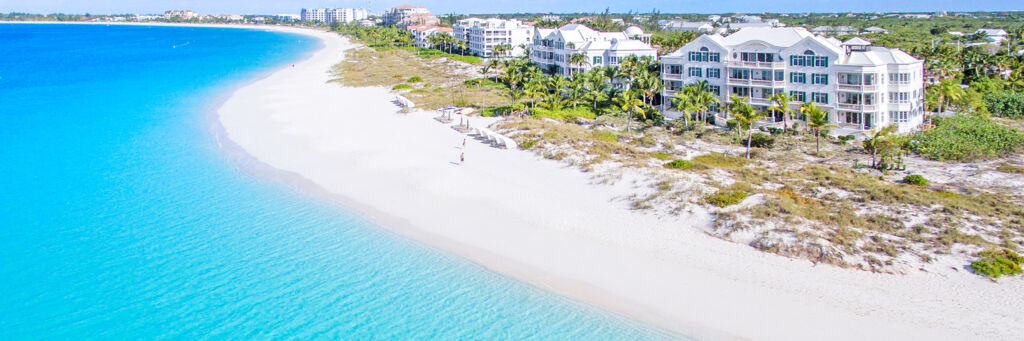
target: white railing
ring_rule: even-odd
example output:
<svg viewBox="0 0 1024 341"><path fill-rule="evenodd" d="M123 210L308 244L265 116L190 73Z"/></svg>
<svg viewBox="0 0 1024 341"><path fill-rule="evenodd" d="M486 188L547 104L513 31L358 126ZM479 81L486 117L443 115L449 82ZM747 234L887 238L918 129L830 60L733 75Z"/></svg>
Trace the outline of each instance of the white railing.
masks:
<svg viewBox="0 0 1024 341"><path fill-rule="evenodd" d="M839 91L840 90L863 91L874 91L877 87L875 85L871 85L849 84L841 84L841 82L838 86Z"/></svg>
<svg viewBox="0 0 1024 341"><path fill-rule="evenodd" d="M781 68L785 67L785 62L768 62L746 61L742 61L730 60L725 63L730 66L752 67L767 68Z"/></svg>

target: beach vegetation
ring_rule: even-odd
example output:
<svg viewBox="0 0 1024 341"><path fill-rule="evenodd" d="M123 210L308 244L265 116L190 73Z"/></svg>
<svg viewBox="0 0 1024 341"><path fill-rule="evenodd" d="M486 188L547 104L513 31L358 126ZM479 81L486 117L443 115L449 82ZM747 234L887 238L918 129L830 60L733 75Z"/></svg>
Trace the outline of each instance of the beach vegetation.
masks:
<svg viewBox="0 0 1024 341"><path fill-rule="evenodd" d="M393 85L392 90L400 90L413 89L413 86L408 84L398 84L394 86Z"/></svg>
<svg viewBox="0 0 1024 341"><path fill-rule="evenodd" d="M673 156L672 154L664 152L654 152L650 154L654 159L665 161L672 160Z"/></svg>
<svg viewBox="0 0 1024 341"><path fill-rule="evenodd" d="M1000 124L988 118L975 115L958 115L950 118L937 117L933 119L934 128L915 134L911 143L912 150L925 158L941 161L958 161L965 162L1000 157L1015 153L1024 145L1024 132L1018 129Z"/></svg>
<svg viewBox="0 0 1024 341"><path fill-rule="evenodd" d="M423 79L419 76L413 76L406 80L407 83L416 83L423 82Z"/></svg>
<svg viewBox="0 0 1024 341"><path fill-rule="evenodd" d="M1024 167L1014 165L1006 163L1003 164L998 166L996 169L1001 172L1006 173L1024 174Z"/></svg>
<svg viewBox="0 0 1024 341"><path fill-rule="evenodd" d="M685 170L690 169L692 168L692 164L690 161L684 160L674 160L664 165L667 168Z"/></svg>
<svg viewBox="0 0 1024 341"><path fill-rule="evenodd" d="M706 154L694 157L692 160L693 163L707 167L733 169L744 167L749 162L747 159L726 155L724 154L713 153L709 154Z"/></svg>
<svg viewBox="0 0 1024 341"><path fill-rule="evenodd" d="M737 204L741 202L749 196L749 195L746 191L737 189L722 189L705 196L705 201L709 204L722 208Z"/></svg>
<svg viewBox="0 0 1024 341"><path fill-rule="evenodd" d="M977 274L996 279L1006 275L1016 275L1022 273L1021 263L1024 263L1024 257L1008 249L989 249L984 251L980 252L979 257L980 259L971 263L970 268Z"/></svg>
<svg viewBox="0 0 1024 341"><path fill-rule="evenodd" d="M922 186L926 186L929 182L924 176L917 174L911 174L913 175L908 175L903 178L903 183L908 184Z"/></svg>

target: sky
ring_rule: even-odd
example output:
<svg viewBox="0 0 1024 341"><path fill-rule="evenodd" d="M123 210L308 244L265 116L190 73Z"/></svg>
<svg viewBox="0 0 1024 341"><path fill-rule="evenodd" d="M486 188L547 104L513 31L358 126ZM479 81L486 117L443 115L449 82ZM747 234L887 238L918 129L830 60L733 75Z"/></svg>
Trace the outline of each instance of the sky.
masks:
<svg viewBox="0 0 1024 341"><path fill-rule="evenodd" d="M377 13L391 6L407 3L424 6L436 14L456 13L461 14L484 13L534 13L551 12L555 13L600 12L607 8L616 13L635 12L649 12L654 8L663 13L687 13L830 12L885 12L906 11L931 12L939 10L956 11L1003 11L1024 9L1024 2L1007 0L867 0L845 1L805 0L776 0L762 1L740 0L635 0L629 1L587 0L424 0L176 0L0 0L0 12L57 13L84 14L159 13L171 9L188 9L205 14L271 14L298 13L300 8L337 7L352 7L365 8Z"/></svg>

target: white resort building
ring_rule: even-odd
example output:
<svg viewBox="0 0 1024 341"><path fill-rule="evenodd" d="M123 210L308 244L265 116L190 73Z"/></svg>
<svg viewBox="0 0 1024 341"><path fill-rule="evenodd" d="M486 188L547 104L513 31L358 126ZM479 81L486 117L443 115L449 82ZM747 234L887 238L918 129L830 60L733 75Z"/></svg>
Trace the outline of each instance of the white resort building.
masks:
<svg viewBox="0 0 1024 341"><path fill-rule="evenodd" d="M569 24L556 29L538 28L534 30L531 60L542 68L554 74L569 75L575 72L584 72L596 67L604 67L618 65L621 60L631 55L643 57L658 58L657 50L649 44L650 35L645 33L638 27L632 26L621 32L600 32L579 24ZM569 60L573 54L581 54L586 58L586 63L579 65L570 65Z"/></svg>
<svg viewBox="0 0 1024 341"><path fill-rule="evenodd" d="M521 57L525 55L526 47L530 46L532 42L534 27L515 19L509 20L494 18L487 19L469 18L458 21L453 27L453 34L456 39L468 42L471 53L485 58L498 57ZM495 56L493 48L500 45L509 45L511 49L504 52L502 56Z"/></svg>
<svg viewBox="0 0 1024 341"><path fill-rule="evenodd" d="M412 26L407 26L406 30L412 34L415 41L416 46L426 48L433 47L430 41L430 37L436 34L452 34L453 30L452 28L429 25L414 25Z"/></svg>
<svg viewBox="0 0 1024 341"><path fill-rule="evenodd" d="M328 8L308 9L302 8L300 14L300 20L304 22L323 23L327 24L338 23L342 23L346 24L365 19L368 17L368 10L359 8L340 8L332 9Z"/></svg>
<svg viewBox="0 0 1024 341"><path fill-rule="evenodd" d="M733 94L746 98L758 110L767 112L773 104L769 98L775 93L787 93L794 98L790 107L796 109L801 103L814 102L827 111L829 121L838 126L838 133L854 133L895 124L901 132L908 132L920 126L923 118L923 62L900 50L874 46L859 37L845 41L813 35L804 28L747 28L728 36L703 35L673 53L662 57L662 77L665 85L663 111L666 117L677 118L683 115L670 109L673 96L686 85L705 80L724 106ZM722 110L715 108L716 124L724 125L730 117ZM775 114L765 120L766 124L783 122L782 114Z"/></svg>

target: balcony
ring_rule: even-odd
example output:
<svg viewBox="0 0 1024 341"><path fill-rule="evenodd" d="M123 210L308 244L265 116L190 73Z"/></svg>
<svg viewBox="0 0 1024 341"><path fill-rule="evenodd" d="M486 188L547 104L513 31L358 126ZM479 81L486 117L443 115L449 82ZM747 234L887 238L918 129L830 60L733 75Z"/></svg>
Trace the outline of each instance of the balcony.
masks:
<svg viewBox="0 0 1024 341"><path fill-rule="evenodd" d="M727 84L732 85L746 85L750 86L773 87L785 87L785 81L759 80L761 79L744 79L728 77Z"/></svg>
<svg viewBox="0 0 1024 341"><path fill-rule="evenodd" d="M724 63L729 66L747 67L762 68L785 68L785 62L768 62L746 61L729 60Z"/></svg>
<svg viewBox="0 0 1024 341"><path fill-rule="evenodd" d="M838 106L839 109L858 111L876 111L876 106L872 104L867 104L845 103L839 103Z"/></svg>
<svg viewBox="0 0 1024 341"><path fill-rule="evenodd" d="M873 85L849 84L844 84L840 83L838 86L838 90L845 91L875 91L877 86Z"/></svg>
<svg viewBox="0 0 1024 341"><path fill-rule="evenodd" d="M684 76L680 73L663 73L662 76L663 79L668 79L681 80L683 77Z"/></svg>
<svg viewBox="0 0 1024 341"><path fill-rule="evenodd" d="M772 104L770 99L766 98L750 98L749 101L750 104L768 105Z"/></svg>

